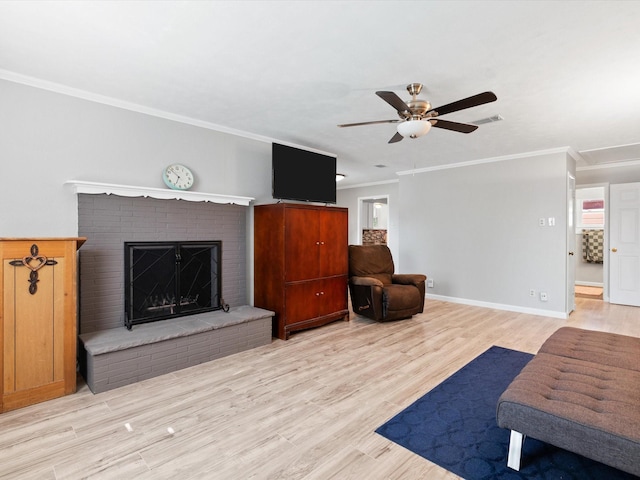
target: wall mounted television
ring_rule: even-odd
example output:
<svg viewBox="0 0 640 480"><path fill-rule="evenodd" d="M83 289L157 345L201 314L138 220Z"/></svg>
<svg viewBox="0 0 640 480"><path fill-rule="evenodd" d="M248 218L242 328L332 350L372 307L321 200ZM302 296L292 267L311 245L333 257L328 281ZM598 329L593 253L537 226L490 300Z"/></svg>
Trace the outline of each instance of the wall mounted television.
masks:
<svg viewBox="0 0 640 480"><path fill-rule="evenodd" d="M272 195L274 199L291 200L336 204L336 168L337 162L336 157L300 149L294 147L273 143L272 148Z"/></svg>

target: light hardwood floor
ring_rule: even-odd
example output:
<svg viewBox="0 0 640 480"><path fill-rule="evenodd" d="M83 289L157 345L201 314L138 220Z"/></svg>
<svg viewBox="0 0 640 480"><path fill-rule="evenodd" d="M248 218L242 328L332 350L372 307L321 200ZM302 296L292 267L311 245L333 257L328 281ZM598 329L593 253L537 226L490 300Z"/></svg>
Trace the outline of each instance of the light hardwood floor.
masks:
<svg viewBox="0 0 640 480"><path fill-rule="evenodd" d="M115 479L449 479L458 477L374 433L376 428L485 350L494 345L535 353L546 337L563 325L640 336L640 309L613 305L597 300L577 298L577 310L566 320L426 300L425 313L410 320L378 324L352 314L350 322L338 322L313 330L293 334L289 341L275 340L269 345L94 396L82 381L76 394L0 415L0 479L69 479L92 478Z"/></svg>

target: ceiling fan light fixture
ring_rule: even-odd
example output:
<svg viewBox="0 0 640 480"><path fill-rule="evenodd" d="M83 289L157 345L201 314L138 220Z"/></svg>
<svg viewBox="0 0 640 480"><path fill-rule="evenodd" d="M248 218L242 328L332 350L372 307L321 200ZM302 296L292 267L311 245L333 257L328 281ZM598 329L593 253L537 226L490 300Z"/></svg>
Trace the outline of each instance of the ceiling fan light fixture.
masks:
<svg viewBox="0 0 640 480"><path fill-rule="evenodd" d="M425 120L408 120L398 124L397 129L398 133L404 137L417 138L424 135L428 133L432 125L429 121Z"/></svg>

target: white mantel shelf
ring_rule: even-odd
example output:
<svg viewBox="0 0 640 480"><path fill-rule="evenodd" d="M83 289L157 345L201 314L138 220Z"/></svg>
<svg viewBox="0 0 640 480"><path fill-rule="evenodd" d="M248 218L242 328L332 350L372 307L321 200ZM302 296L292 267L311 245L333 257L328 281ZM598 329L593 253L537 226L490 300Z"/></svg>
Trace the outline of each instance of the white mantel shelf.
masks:
<svg viewBox="0 0 640 480"><path fill-rule="evenodd" d="M176 199L197 202L209 202L223 204L234 204L244 206L249 206L251 201L256 200L251 197L247 197L206 193L199 192L143 187L94 182L74 180L70 180L64 184L72 186L75 194L104 194L131 197L148 197L160 199Z"/></svg>

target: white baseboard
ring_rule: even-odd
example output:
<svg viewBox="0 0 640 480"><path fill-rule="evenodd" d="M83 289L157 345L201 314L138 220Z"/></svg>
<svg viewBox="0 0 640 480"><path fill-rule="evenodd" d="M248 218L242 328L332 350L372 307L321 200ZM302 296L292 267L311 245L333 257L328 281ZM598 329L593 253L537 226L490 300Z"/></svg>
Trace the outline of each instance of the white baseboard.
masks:
<svg viewBox="0 0 640 480"><path fill-rule="evenodd" d="M509 311L562 319L567 319L569 315L567 313L555 311L539 309L494 303L446 296L432 294L428 294L424 296L428 299L433 299L448 302L494 309L499 310Z"/></svg>

